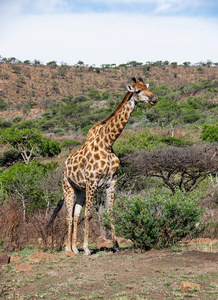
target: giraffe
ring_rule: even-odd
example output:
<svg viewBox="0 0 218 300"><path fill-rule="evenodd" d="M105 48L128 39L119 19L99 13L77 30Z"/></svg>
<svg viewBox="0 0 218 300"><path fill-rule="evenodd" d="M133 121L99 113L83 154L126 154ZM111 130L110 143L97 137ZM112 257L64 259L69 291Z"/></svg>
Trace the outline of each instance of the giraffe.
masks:
<svg viewBox="0 0 218 300"><path fill-rule="evenodd" d="M127 86L127 92L123 100L114 112L108 117L99 123L93 126L88 133L86 142L74 153L69 154L64 166L62 183L63 189L64 199L60 200L57 207L54 212L48 225L50 226L64 202L65 201L67 209L67 215L66 217L68 228L66 251L72 251L76 254L79 254L76 244L78 220L83 206L85 205L85 225L83 249L85 255L90 255L90 251L88 247L88 241L89 225L92 214L93 199L97 188L101 187L105 187L107 196L106 203L107 210L111 213L113 204L116 181L117 178L116 173L120 163L119 159L113 151L112 146L115 141L119 136L126 124L136 104L140 102L148 103L154 106L158 100L148 88L148 84L144 84L142 77L138 81L133 77L134 86ZM119 249L115 234L114 226L111 222L111 232L115 251Z"/></svg>

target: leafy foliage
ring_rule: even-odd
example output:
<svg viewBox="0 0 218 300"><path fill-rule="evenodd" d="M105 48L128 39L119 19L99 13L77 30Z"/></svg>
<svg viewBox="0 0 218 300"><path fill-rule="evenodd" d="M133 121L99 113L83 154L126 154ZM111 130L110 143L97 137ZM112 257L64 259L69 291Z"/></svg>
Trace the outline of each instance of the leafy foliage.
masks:
<svg viewBox="0 0 218 300"><path fill-rule="evenodd" d="M122 196L118 198L114 205L114 216L113 220L117 234L133 241L135 246L143 249L147 249L153 247L166 247L178 242L183 238L190 235L194 236L199 232L199 228L195 225L200 222L203 217L203 210L198 207L199 197L198 193L192 193L187 196L180 192L177 192L174 196L162 191L151 192L141 196L135 196L131 197L127 196ZM105 225L110 220L106 217Z"/></svg>
<svg viewBox="0 0 218 300"><path fill-rule="evenodd" d="M202 140L206 141L207 142L217 142L218 140L218 124L210 125L206 125L206 123L203 127L201 136Z"/></svg>
<svg viewBox="0 0 218 300"><path fill-rule="evenodd" d="M114 151L121 156L122 156L126 154L132 153L138 150L147 149L154 149L158 147L156 146L164 145L164 144L160 142L160 140L158 136L152 135L147 131L143 131L136 133L132 133L128 135L125 135L118 139L115 143L113 147Z"/></svg>

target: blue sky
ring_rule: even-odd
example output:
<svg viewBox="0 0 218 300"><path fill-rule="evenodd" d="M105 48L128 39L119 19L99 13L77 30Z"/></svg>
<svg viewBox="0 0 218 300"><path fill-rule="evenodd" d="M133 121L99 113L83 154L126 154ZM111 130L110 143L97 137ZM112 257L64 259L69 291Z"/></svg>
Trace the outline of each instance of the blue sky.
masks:
<svg viewBox="0 0 218 300"><path fill-rule="evenodd" d="M176 61L180 63L187 61L195 63L209 59L218 63L218 0L212 0L93 0L0 0L0 56L5 57L15 57L21 60L32 59L37 59L44 63L54 60L58 62L65 62L69 64L76 64L80 59L86 64L99 66L106 63L114 63L119 64L134 60L141 62L163 60Z"/></svg>

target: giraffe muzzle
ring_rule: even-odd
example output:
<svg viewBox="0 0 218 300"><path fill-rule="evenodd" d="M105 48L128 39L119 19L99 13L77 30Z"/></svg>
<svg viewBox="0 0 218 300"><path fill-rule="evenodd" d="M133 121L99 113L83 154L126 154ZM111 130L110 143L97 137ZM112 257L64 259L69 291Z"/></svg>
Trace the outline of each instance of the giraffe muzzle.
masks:
<svg viewBox="0 0 218 300"><path fill-rule="evenodd" d="M156 97L154 96L152 99L152 101L154 104L158 102L156 101L158 101Z"/></svg>
<svg viewBox="0 0 218 300"><path fill-rule="evenodd" d="M151 105L155 105L158 101L158 99L154 96L150 102Z"/></svg>

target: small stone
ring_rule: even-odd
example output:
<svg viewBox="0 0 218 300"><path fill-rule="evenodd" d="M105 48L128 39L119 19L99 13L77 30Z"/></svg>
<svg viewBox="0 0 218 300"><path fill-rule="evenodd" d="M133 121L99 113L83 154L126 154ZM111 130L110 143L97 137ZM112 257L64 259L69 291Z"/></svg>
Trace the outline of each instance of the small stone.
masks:
<svg viewBox="0 0 218 300"><path fill-rule="evenodd" d="M193 283L189 282L185 282L183 281L179 284L181 285L181 289L183 292L187 292L191 290L195 290L200 291L200 285L198 284Z"/></svg>
<svg viewBox="0 0 218 300"><path fill-rule="evenodd" d="M0 253L0 265L4 265L9 263L10 259L10 257L5 253Z"/></svg>
<svg viewBox="0 0 218 300"><path fill-rule="evenodd" d="M34 266L28 263L21 263L21 264L17 266L16 270L19 271L28 271L32 270Z"/></svg>
<svg viewBox="0 0 218 300"><path fill-rule="evenodd" d="M15 255L11 255L10 259L10 263L12 263L16 264L21 263L21 256L18 254L13 254Z"/></svg>
<svg viewBox="0 0 218 300"><path fill-rule="evenodd" d="M65 254L66 256L75 257L75 256L74 252L70 251L66 251Z"/></svg>

